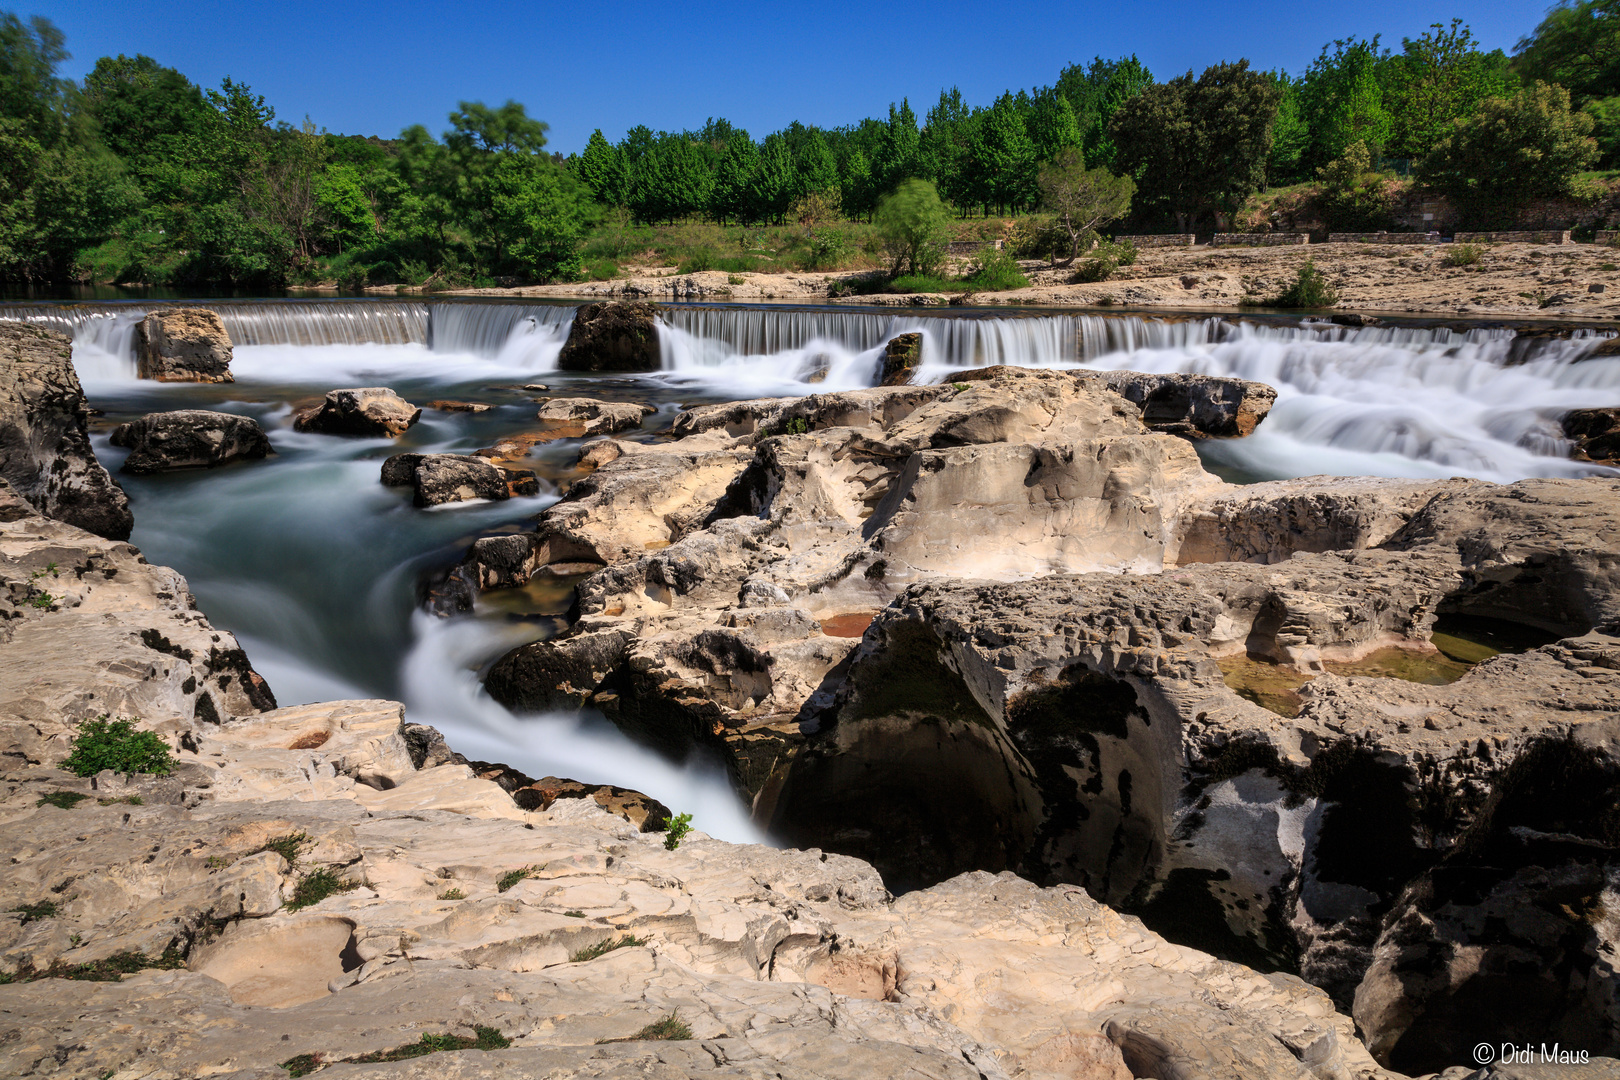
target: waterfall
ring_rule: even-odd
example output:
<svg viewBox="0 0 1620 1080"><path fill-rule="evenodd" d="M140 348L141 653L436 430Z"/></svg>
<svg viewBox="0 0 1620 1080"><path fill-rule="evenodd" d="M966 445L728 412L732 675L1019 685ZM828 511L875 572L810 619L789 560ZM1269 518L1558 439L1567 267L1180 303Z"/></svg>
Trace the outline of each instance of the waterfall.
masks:
<svg viewBox="0 0 1620 1080"><path fill-rule="evenodd" d="M469 356L495 362L497 375L526 374L554 369L557 354L565 343L575 310L572 306L497 302L321 299L273 301L206 301L153 304L0 304L0 319L17 319L64 333L74 341L74 362L82 380L95 383L135 379L134 327L150 311L182 306L203 307L219 314L239 358L249 361L236 372L255 367L252 350L267 346L321 349L367 346L416 346L443 355ZM376 369L376 359L360 364L338 362L316 366L317 370Z"/></svg>

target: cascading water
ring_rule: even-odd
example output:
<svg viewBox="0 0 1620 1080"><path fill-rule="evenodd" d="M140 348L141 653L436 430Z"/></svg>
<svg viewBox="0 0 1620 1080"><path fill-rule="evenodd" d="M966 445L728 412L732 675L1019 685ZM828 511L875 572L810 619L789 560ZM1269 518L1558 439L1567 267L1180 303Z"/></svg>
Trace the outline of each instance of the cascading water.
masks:
<svg viewBox="0 0 1620 1080"><path fill-rule="evenodd" d="M1320 473L1425 476L1460 474L1502 480L1611 471L1568 459L1557 417L1574 406L1620 405L1620 359L1584 359L1595 338L1517 338L1511 330L1261 324L1222 317L1167 318L697 307L664 308L660 329L663 371L608 383L554 370L574 317L572 306L468 301L324 300L283 302L214 302L235 341L235 384L208 386L146 383L133 379L133 329L149 305L0 305L0 318L23 318L73 335L75 364L105 425L161 408L206 407L255 415L270 433L278 454L267 462L168 476L123 478L135 501L136 541L151 559L181 568L210 618L237 633L284 703L348 696L394 696L406 701L413 719L434 724L468 755L510 762L520 770L638 786L728 839L758 838L723 778L697 765L677 767L635 747L604 722L571 716L515 717L482 694L475 668L556 622L524 614L528 599L491 594L470 619L435 620L416 611L415 584L424 567L445 565L471 535L527 526L547 499L417 510L377 480L381 459L402 450L463 452L533 428L535 407L513 387L542 373L559 392L645 399L663 407L657 425L680 403L872 386L884 344L897 333L919 332L923 339L922 380L941 381L963 368L996 364L1199 372L1265 381L1279 390L1278 406L1253 437L1202 444L1207 459L1256 479ZM428 412L402 441L336 439L291 431L292 406L344 385L388 385L412 401L480 397L496 407L478 415ZM566 475L577 446L565 441L537 452ZM104 425L96 435L97 450L115 468L122 454L106 446Z"/></svg>

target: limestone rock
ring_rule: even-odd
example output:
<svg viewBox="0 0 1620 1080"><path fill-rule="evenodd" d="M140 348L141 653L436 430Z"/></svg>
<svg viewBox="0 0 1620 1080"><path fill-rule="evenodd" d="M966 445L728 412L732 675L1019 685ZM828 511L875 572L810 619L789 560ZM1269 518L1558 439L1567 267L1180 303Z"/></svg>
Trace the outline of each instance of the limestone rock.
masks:
<svg viewBox="0 0 1620 1080"><path fill-rule="evenodd" d="M148 414L135 421L120 425L111 436L112 445L132 449L121 469L139 475L185 468L213 467L241 459L261 459L274 452L268 438L254 419L233 414L201 410L181 410Z"/></svg>
<svg viewBox="0 0 1620 1080"><path fill-rule="evenodd" d="M426 454L407 453L391 456L381 466L381 482L388 486L411 486L414 490L415 506L427 507L475 499L502 501L515 495L528 496L539 494L538 480L532 471L507 469L493 465L477 457L451 454Z"/></svg>
<svg viewBox="0 0 1620 1080"><path fill-rule="evenodd" d="M229 369L232 356L232 343L222 320L216 312L202 308L166 308L149 312L136 327L135 338L138 376L144 380L222 383L235 381Z"/></svg>
<svg viewBox="0 0 1620 1080"><path fill-rule="evenodd" d="M394 438L402 434L420 418L421 409L402 399L387 387L329 390L321 407L299 414L294 425L296 430L328 434Z"/></svg>
<svg viewBox="0 0 1620 1080"><path fill-rule="evenodd" d="M495 407L487 403L452 400L434 400L426 403L425 408L448 412L483 413Z"/></svg>
<svg viewBox="0 0 1620 1080"><path fill-rule="evenodd" d="M20 322L0 320L0 478L40 513L116 541L129 538L133 521L126 494L95 457L88 438L86 400L71 361L71 344L64 336Z"/></svg>
<svg viewBox="0 0 1620 1080"><path fill-rule="evenodd" d="M881 384L885 386L903 385L912 381L915 368L921 364L922 338L921 333L905 333L897 336L889 341L886 347L881 372Z"/></svg>
<svg viewBox="0 0 1620 1080"><path fill-rule="evenodd" d="M590 398L553 398L543 404L536 416L561 437L590 437L608 434L635 427L640 427L643 419L657 410L652 406L638 403L608 402Z"/></svg>
<svg viewBox="0 0 1620 1080"><path fill-rule="evenodd" d="M1247 437L1266 416L1275 402L1276 390L1264 384L1235 378L1182 373L1151 373L1079 369L1061 374L1042 369L993 367L952 373L952 382L969 382L992 377L1048 378L1065 376L1100 383L1140 407L1144 423L1152 430L1196 438L1224 438Z"/></svg>
<svg viewBox="0 0 1620 1080"><path fill-rule="evenodd" d="M568 339L558 356L557 367L565 371L656 371L661 367L660 349L655 305L646 302L625 301L587 304L577 309Z"/></svg>

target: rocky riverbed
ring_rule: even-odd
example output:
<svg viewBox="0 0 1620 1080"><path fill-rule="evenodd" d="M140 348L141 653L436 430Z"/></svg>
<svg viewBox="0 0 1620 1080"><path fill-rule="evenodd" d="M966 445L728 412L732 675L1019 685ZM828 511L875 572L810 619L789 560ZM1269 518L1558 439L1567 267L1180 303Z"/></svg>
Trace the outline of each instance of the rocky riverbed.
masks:
<svg viewBox="0 0 1620 1080"><path fill-rule="evenodd" d="M124 494L89 453L84 402L63 339L3 324L0 486L0 854L11 869L0 890L0 1072L42 1076L653 1076L1187 1078L1613 1075L1613 1060L1572 1072L1474 1071L1473 1043L1560 1041L1597 1059L1620 1048L1615 972L1620 754L1620 482L1603 476L1515 483L1314 478L1238 487L1206 472L1196 447L1256 431L1276 395L1243 379L997 368L958 372L952 381L688 407L661 439L627 439L647 410L580 397L552 400L531 442L466 462L514 485L534 479L489 466L540 442L620 431L584 444L577 479L533 527L479 539L426 596L444 616L547 579L578 583L560 634L512 650L487 672L489 693L520 708L593 706L643 744L720 754L740 795L790 850L659 832L668 809L634 793L467 760L392 700L337 700L282 708L237 641L198 611L184 579L128 545ZM133 717L174 749L167 776L75 775L62 767L83 724L100 716ZM422 475L458 463L401 454L387 461L425 504L482 490ZM39 476L57 472L88 494L68 504Z"/></svg>

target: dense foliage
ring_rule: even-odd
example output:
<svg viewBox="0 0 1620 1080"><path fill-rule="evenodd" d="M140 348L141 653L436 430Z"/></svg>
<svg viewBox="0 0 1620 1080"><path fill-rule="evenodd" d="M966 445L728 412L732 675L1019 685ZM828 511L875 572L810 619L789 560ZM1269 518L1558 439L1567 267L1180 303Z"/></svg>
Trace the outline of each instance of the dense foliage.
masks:
<svg viewBox="0 0 1620 1080"><path fill-rule="evenodd" d="M229 78L209 89L145 56L102 57L80 86L58 75L66 43L50 22L0 13L0 280L11 282L111 281L201 287L274 287L308 281L447 286L612 277L650 230L708 221L717 236L741 229L735 249L685 248L680 264L742 272L769 264L831 269L892 252L897 198L915 210L921 183L934 195L927 216L1053 213L1019 250L1074 259L1090 231L1115 219L1132 231L1204 229L1232 218L1255 190L1318 182L1323 216L1335 228L1378 228L1390 221L1390 176L1409 174L1452 198L1480 225L1506 218L1528 198L1576 193L1582 169L1620 166L1620 0L1564 0L1519 44L1514 57L1482 50L1460 19L1387 49L1378 36L1332 41L1302 73L1256 72L1242 59L1160 81L1134 56L1065 66L1054 82L972 105L953 87L920 115L906 99L856 123L822 130L795 122L760 139L718 117L683 132L633 127L614 143L598 129L576 155L550 153L544 124L518 104L460 103L438 136L418 124L391 138L332 135L308 119L290 125L251 87ZM904 244L899 268L917 274L935 245ZM862 222L882 234L863 241Z"/></svg>

